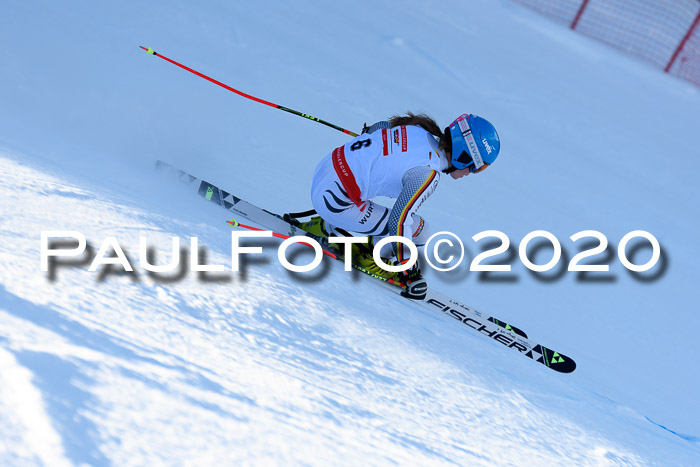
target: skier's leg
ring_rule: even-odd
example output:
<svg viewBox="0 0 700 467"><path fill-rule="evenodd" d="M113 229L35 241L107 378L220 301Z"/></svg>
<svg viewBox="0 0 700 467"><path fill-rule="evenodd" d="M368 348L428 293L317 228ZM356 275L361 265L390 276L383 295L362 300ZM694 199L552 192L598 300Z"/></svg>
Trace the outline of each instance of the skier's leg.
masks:
<svg viewBox="0 0 700 467"><path fill-rule="evenodd" d="M338 233L333 227L343 229L364 236L378 235L383 236L387 235L386 228L389 210L385 207L371 201L364 201L358 205L349 198L332 165L330 158L326 158L319 164L314 175L311 193L311 200L315 210L326 222L324 229L330 233Z"/></svg>
<svg viewBox="0 0 700 467"><path fill-rule="evenodd" d="M311 197L314 208L322 219L314 221L322 227L324 232L330 235L343 236L337 229L349 231L357 235L370 237L370 242L366 245L358 245L353 247L353 262L373 272L388 277L392 275L375 265L372 253L373 245L382 238L390 235L388 224L390 209L370 200L362 202L358 207L348 196L328 158L317 167L313 180ZM413 233L411 239L417 246L422 246L430 235L426 223L422 217L413 214L411 226L404 231ZM392 244L388 243L380 250L380 256L387 260L393 257Z"/></svg>

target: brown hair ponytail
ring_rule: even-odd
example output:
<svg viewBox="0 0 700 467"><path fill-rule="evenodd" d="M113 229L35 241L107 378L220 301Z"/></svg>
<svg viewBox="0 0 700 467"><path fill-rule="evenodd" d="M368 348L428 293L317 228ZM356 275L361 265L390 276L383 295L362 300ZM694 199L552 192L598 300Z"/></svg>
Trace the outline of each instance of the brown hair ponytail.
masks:
<svg viewBox="0 0 700 467"><path fill-rule="evenodd" d="M435 121L434 119L423 113L415 114L410 111L404 116L395 115L389 118L390 127L392 128L404 125L419 126L440 140L438 146L442 151L451 152L451 139L448 128L443 132Z"/></svg>

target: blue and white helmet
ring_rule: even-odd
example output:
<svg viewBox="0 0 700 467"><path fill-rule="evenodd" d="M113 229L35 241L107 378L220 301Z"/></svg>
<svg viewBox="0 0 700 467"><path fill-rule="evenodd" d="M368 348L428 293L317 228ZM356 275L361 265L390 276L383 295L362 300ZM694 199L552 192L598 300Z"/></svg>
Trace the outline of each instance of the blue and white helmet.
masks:
<svg viewBox="0 0 700 467"><path fill-rule="evenodd" d="M476 173L482 171L496 160L500 150L500 139L493 125L485 119L472 114L463 114L452 122L449 127L452 143L451 163L458 170L469 168L471 173Z"/></svg>

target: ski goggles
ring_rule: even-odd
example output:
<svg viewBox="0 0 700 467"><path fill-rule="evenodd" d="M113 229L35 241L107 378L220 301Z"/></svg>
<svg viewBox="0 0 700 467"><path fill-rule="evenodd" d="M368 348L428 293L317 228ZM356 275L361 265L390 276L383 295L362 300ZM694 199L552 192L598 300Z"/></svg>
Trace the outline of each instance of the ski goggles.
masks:
<svg viewBox="0 0 700 467"><path fill-rule="evenodd" d="M469 168L471 173L478 173L484 170L489 164L484 162L469 124L469 114L464 114L456 119L450 126L450 131L453 143L452 150L452 165L459 170Z"/></svg>

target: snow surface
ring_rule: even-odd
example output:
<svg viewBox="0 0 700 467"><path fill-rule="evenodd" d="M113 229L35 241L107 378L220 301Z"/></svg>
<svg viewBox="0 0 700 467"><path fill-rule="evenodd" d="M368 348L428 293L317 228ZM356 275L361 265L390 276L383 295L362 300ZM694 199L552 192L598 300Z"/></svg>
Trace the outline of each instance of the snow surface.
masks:
<svg viewBox="0 0 700 467"><path fill-rule="evenodd" d="M698 193L694 185L700 165L700 90L563 28L509 1L433 2L171 2L32 2L5 0L0 17L0 437L0 465L247 464L700 465L698 314ZM265 255L246 264L245 273L156 279L138 267L138 236L147 235L163 261L169 256L169 238L198 236L210 263L230 264L229 214L153 176L153 162L160 158L276 212L308 209L310 177L318 160L348 138L339 132L244 99L141 51L145 45L244 91L353 129L405 110L426 111L444 125L463 112L481 113L497 125L503 144L500 160L483 174L456 182L446 179L421 211L435 229L454 231L467 243L469 261L480 248L469 237L487 228L506 232L515 248L525 233L542 228L557 235L570 259L579 249L567 237L583 229L598 229L609 238L613 255L623 234L639 228L653 233L663 245L662 264L636 278L612 255L610 272L581 278L575 273L533 275L515 259L512 272L484 277L463 267L452 273L427 272L431 287L524 329L535 340L576 358L577 372L562 376L460 327L448 317L427 312L328 261L319 273L295 277L276 262L276 241L265 242ZM136 275L88 271L87 262L45 273L38 267L41 230L81 230L94 250L109 236L115 236L136 265ZM633 260L644 263L651 251L643 247ZM541 264L550 259L546 248L534 259Z"/></svg>

